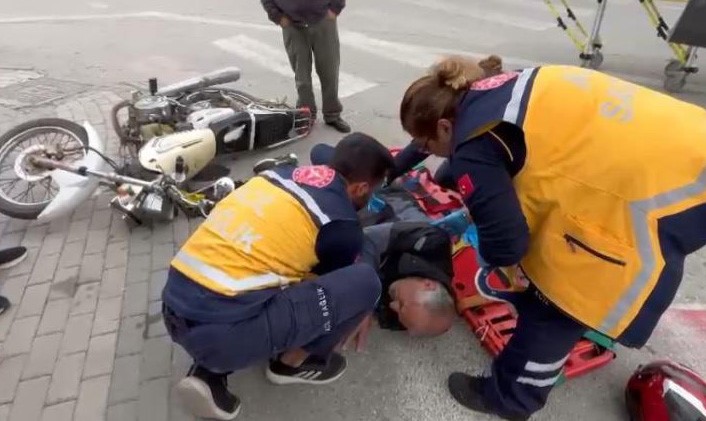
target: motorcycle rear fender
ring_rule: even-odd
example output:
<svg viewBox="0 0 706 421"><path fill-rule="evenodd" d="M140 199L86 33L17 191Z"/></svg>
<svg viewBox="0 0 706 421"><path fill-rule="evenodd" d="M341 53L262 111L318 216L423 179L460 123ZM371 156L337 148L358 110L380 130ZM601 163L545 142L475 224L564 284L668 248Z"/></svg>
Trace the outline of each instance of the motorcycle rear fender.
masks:
<svg viewBox="0 0 706 421"><path fill-rule="evenodd" d="M50 176L58 186L59 192L36 219L40 221L47 221L56 219L67 215L86 201L99 187L100 179L94 176L83 176L59 169L56 169L50 172ZM106 163L97 151L104 155L106 147L105 142L98 134L90 123L84 121L83 126L86 131L88 139L88 145L93 149L88 151L85 156L74 164L77 167L84 167L93 171L103 171Z"/></svg>

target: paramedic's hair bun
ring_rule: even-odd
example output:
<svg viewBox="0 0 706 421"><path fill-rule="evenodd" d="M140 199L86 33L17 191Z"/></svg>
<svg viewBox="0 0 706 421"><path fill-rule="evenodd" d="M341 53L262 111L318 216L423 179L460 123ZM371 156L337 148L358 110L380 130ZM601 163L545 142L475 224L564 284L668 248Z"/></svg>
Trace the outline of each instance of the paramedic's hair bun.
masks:
<svg viewBox="0 0 706 421"><path fill-rule="evenodd" d="M460 56L449 56L434 65L431 69L431 73L432 77L436 78L440 86L447 86L455 90L460 90L467 89L469 85L490 75L498 73L502 70L502 62L499 56L493 55L479 62Z"/></svg>
<svg viewBox="0 0 706 421"><path fill-rule="evenodd" d="M502 59L496 55L492 55L482 60L478 63L481 68L485 71L487 75L491 76L502 72Z"/></svg>

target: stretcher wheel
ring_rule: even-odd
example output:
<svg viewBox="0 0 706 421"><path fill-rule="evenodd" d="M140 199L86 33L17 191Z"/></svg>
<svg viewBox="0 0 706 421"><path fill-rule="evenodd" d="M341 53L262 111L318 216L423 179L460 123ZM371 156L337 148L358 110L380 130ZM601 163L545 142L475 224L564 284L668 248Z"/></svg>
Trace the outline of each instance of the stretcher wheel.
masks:
<svg viewBox="0 0 706 421"><path fill-rule="evenodd" d="M687 73L684 71L684 67L680 61L672 58L667 64L664 71L665 77L663 86L666 91L672 93L680 92L686 84Z"/></svg>
<svg viewBox="0 0 706 421"><path fill-rule="evenodd" d="M591 59L582 59L582 67L587 68L596 69L600 68L603 62L604 57L601 51L595 50L591 55Z"/></svg>

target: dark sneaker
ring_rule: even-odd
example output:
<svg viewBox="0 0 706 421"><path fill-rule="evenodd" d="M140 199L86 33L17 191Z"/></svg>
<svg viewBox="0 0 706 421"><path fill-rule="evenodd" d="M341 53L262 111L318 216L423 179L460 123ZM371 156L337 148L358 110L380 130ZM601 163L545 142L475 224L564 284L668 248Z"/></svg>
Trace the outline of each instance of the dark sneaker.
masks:
<svg viewBox="0 0 706 421"><path fill-rule="evenodd" d="M282 363L278 360L271 361L267 369L266 374L267 378L273 383L280 385L295 384L327 384L335 381L341 377L347 368L347 361L341 354L333 353L327 362L322 358L313 356L309 356L301 366L295 368Z"/></svg>
<svg viewBox="0 0 706 421"><path fill-rule="evenodd" d="M5 297L4 296L0 296L0 315L4 313L11 305L10 301Z"/></svg>
<svg viewBox="0 0 706 421"><path fill-rule="evenodd" d="M332 127L338 131L342 133L349 133L351 132L351 128L349 124L339 117L340 118L338 118L334 120L326 121L326 124Z"/></svg>
<svg viewBox="0 0 706 421"><path fill-rule="evenodd" d="M474 411L487 414L492 414L509 421L526 421L530 418L526 416L520 416L500 414L488 407L483 398L482 388L484 379L482 377L472 376L462 373L452 373L448 379L448 388L453 398L459 403L465 407Z"/></svg>
<svg viewBox="0 0 706 421"><path fill-rule="evenodd" d="M9 268L15 266L23 261L27 256L27 249L24 247L13 247L1 250L0 251L0 269Z"/></svg>
<svg viewBox="0 0 706 421"><path fill-rule="evenodd" d="M186 407L197 417L221 420L232 420L236 418L240 410L241 405L239 399L227 389L227 375L212 373L200 367L193 365L186 377L175 386L175 390Z"/></svg>

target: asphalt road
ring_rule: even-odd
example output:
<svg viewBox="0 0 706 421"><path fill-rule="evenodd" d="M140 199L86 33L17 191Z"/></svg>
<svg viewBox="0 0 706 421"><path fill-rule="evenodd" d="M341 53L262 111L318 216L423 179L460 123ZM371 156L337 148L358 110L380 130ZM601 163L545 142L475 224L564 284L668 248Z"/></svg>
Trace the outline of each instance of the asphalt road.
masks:
<svg viewBox="0 0 706 421"><path fill-rule="evenodd" d="M25 0L0 3L0 67L33 69L56 79L80 81L97 87L121 84L145 84L148 77L158 76L163 84L226 66L237 65L244 71L239 86L257 96L296 99L278 28L267 21L258 1L230 0L114 0L105 2ZM342 50L341 88L346 117L357 130L369 132L389 144L402 144L406 138L397 121L397 108L404 88L440 54L455 52L477 56L493 53L503 56L509 68L549 62L573 64L578 62L578 53L555 23L546 6L540 0L385 0L360 0L349 3L340 19ZM273 388L263 379L261 366L233 376L230 384L245 404L240 420L312 419L349 420L450 420L487 419L459 408L449 397L444 384L449 373L456 370L482 371L490 360L461 321L449 335L433 340L410 339L403 335L374 331L369 349L363 355L351 355L351 369L340 382L324 388ZM648 347L640 351L618 349L618 358L610 366L556 388L546 409L533 418L539 420L623 420L622 388L636 365L660 357L675 358L706 374L706 359L698 347L706 337L705 324L675 312L666 317ZM672 51L657 37L638 1L610 0L603 33L605 61L602 69L652 87L661 88L662 71ZM706 260L702 253L690 259L677 303L699 308L706 300L703 283ZM706 103L706 75L695 74L679 97L702 105ZM310 138L288 148L304 156L314 142L335 142L341 135L320 125ZM576 1L575 13L589 28L595 1ZM667 23L673 23L680 13L680 4L661 2ZM245 157L233 162L234 175L245 174L255 157ZM706 66L704 59L696 64Z"/></svg>

